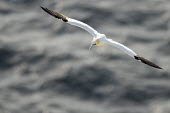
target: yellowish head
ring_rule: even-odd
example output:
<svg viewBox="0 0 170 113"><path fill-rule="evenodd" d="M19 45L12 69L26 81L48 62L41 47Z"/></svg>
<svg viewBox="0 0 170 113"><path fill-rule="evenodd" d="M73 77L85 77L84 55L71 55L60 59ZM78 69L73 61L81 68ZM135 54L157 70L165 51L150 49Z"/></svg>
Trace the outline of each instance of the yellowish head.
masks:
<svg viewBox="0 0 170 113"><path fill-rule="evenodd" d="M102 43L99 39L96 39L95 42L96 46L104 46L106 44Z"/></svg>
<svg viewBox="0 0 170 113"><path fill-rule="evenodd" d="M101 39L95 38L94 38L91 43L90 48L89 46L89 51L91 49L93 45L98 46L102 46L106 45L99 40Z"/></svg>

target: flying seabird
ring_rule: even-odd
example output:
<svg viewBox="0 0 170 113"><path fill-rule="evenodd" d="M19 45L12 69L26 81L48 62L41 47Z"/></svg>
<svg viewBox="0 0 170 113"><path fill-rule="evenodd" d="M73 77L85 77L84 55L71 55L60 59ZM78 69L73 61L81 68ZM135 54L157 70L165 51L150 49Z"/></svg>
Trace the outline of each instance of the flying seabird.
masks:
<svg viewBox="0 0 170 113"><path fill-rule="evenodd" d="M57 12L55 12L46 8L42 7L41 7L44 11L56 18L61 19L65 22L72 25L79 27L86 30L87 31L93 36L93 40L91 41L91 45L89 49L94 45L97 46L103 46L107 44L114 46L120 49L130 56L139 61L143 63L158 69L162 69L162 68L150 61L136 54L134 51L127 47L122 44L121 44L106 37L105 34L102 34L98 32L90 26L82 22L68 17L64 15Z"/></svg>

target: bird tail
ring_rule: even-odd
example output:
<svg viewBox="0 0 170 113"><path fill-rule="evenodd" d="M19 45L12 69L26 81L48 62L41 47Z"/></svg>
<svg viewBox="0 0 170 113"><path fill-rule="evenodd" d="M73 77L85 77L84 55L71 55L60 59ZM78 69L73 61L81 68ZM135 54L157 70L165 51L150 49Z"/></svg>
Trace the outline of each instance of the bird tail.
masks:
<svg viewBox="0 0 170 113"><path fill-rule="evenodd" d="M146 59L138 55L137 55L133 57L137 60L139 60L143 63L146 64L155 68L162 69L161 67Z"/></svg>

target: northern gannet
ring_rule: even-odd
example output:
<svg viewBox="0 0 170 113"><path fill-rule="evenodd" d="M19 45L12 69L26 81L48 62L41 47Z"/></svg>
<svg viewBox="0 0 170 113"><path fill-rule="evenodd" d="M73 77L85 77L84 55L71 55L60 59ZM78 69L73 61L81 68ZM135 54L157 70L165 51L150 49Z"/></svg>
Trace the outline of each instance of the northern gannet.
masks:
<svg viewBox="0 0 170 113"><path fill-rule="evenodd" d="M42 7L41 7L44 11L56 18L61 19L65 22L72 25L79 27L86 30L87 31L93 36L93 40L91 41L91 45L89 49L94 45L97 46L103 46L107 44L114 46L120 49L130 56L139 61L150 66L160 69L162 69L162 68L150 61L140 56L134 52L134 51L127 47L122 44L112 40L112 39L107 38L105 34L102 34L98 32L90 26L82 22L68 17L64 15L57 12L55 12L46 8Z"/></svg>

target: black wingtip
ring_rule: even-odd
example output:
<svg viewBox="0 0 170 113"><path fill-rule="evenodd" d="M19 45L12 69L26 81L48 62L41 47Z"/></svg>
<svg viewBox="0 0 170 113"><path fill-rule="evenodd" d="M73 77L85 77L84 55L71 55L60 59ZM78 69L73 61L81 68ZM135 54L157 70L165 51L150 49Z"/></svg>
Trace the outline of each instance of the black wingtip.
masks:
<svg viewBox="0 0 170 113"><path fill-rule="evenodd" d="M39 7L44 10L45 8L41 6Z"/></svg>
<svg viewBox="0 0 170 113"><path fill-rule="evenodd" d="M68 22L67 17L68 19L68 17L64 15L57 12L55 12L51 10L47 9L49 8L45 8L41 6L40 6L45 12L51 15L56 18L61 19L65 22Z"/></svg>
<svg viewBox="0 0 170 113"><path fill-rule="evenodd" d="M39 7L44 10L46 12L47 12L47 8L45 8L41 6Z"/></svg>
<svg viewBox="0 0 170 113"><path fill-rule="evenodd" d="M133 57L137 60L139 60L143 63L158 69L164 69L159 66L148 60L138 55Z"/></svg>
<svg viewBox="0 0 170 113"><path fill-rule="evenodd" d="M40 5L41 9L43 9L45 12L49 13L47 8L45 8L41 6Z"/></svg>

